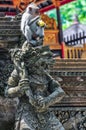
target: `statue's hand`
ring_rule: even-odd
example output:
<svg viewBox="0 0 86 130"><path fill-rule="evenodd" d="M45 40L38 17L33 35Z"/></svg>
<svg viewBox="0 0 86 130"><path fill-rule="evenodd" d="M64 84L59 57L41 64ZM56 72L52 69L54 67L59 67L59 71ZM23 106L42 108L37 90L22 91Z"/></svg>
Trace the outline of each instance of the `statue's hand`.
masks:
<svg viewBox="0 0 86 130"><path fill-rule="evenodd" d="M46 105L48 101L47 102L47 97L45 98L41 96L39 96L39 99L37 101L36 108L38 112L42 112L46 110L47 109L47 105Z"/></svg>
<svg viewBox="0 0 86 130"><path fill-rule="evenodd" d="M19 86L15 86L17 87L9 88L7 92L7 93L9 96L10 97L21 97L23 94L20 90Z"/></svg>
<svg viewBox="0 0 86 130"><path fill-rule="evenodd" d="M35 99L33 97L29 97L29 101L31 105L35 107L36 103Z"/></svg>

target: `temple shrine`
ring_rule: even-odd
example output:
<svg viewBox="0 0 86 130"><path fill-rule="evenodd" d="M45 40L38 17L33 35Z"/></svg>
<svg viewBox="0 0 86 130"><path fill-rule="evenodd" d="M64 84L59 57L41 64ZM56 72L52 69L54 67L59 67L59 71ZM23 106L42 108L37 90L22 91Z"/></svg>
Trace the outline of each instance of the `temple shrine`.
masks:
<svg viewBox="0 0 86 130"><path fill-rule="evenodd" d="M63 37L62 25L60 15L60 6L61 6L70 2L72 2L75 0L35 0L36 3L40 9L41 16L42 18L46 23L44 42L44 45L49 45L52 52L56 52L54 53L60 52L59 59L58 56L55 57L56 61L55 65L50 67L50 72L55 79L60 82L60 83L62 87L66 93L66 97L59 103L58 103L51 107L52 110L54 110L57 117L62 123L66 130L85 130L86 128L86 54L86 47L85 43L83 47L76 47L66 46ZM0 10L3 6L3 11L1 9L0 14L1 14L0 21L0 72L1 77L0 81L2 85L2 86L6 86L6 84L7 78L11 71L11 64L8 51L9 51L9 49L19 45L19 41L22 39L22 35L20 29L20 20L16 18L12 19L8 17L1 17L3 16L10 15L8 16L12 15L16 17L17 11L16 13L17 8L19 12L22 13L28 4L32 2L34 0L2 0L4 1L0 1ZM58 18L57 25L56 22L53 18L49 18L44 12L56 8L56 13ZM4 11L7 7L11 11L5 10L7 11ZM5 89L1 88L0 93L2 90L2 93ZM16 10L12 11L11 9Z"/></svg>

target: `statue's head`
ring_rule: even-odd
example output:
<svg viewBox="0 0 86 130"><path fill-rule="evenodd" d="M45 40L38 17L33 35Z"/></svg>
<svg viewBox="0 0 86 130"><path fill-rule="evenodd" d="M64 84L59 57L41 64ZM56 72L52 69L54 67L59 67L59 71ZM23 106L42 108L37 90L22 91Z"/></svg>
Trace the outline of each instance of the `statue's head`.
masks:
<svg viewBox="0 0 86 130"><path fill-rule="evenodd" d="M20 61L22 58L22 50L18 48L14 49L12 49L10 50L11 56L11 57L14 63L15 62Z"/></svg>

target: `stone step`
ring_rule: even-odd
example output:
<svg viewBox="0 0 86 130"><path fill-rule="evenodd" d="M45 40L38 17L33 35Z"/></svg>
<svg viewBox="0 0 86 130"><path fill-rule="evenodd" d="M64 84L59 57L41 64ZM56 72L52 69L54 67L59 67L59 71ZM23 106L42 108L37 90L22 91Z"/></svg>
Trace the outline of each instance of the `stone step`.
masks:
<svg viewBox="0 0 86 130"><path fill-rule="evenodd" d="M20 37L21 35L21 33L15 34L17 33L13 34L0 34L0 40L4 40L4 38L13 37L13 38L16 37Z"/></svg>
<svg viewBox="0 0 86 130"><path fill-rule="evenodd" d="M4 48L0 48L0 55L4 54L2 55L7 54L8 56L8 51L9 53L8 49Z"/></svg>
<svg viewBox="0 0 86 130"><path fill-rule="evenodd" d="M9 43L15 41L15 42L19 41L19 38L17 37L12 37L14 38L3 39L5 40L0 40L0 43L5 44L5 43Z"/></svg>
<svg viewBox="0 0 86 130"><path fill-rule="evenodd" d="M73 69L67 69L69 68L65 69L50 69L50 72L56 74L56 75L60 75L67 76L68 75L69 76L74 75L72 76L79 75L84 75L85 77L86 73L86 68L82 68L76 69L77 68Z"/></svg>
<svg viewBox="0 0 86 130"><path fill-rule="evenodd" d="M59 71L60 70L65 71L69 71L70 69L71 73L73 69L75 72L80 71L80 72L86 69L86 64L81 65L83 64L79 65L74 65L66 66L68 65L64 66L58 65L60 66L56 65L54 67L54 65L50 67L50 70L56 71L55 70Z"/></svg>
<svg viewBox="0 0 86 130"><path fill-rule="evenodd" d="M21 35L21 31L18 29L11 29L13 30L9 29L0 29L0 36L4 36L4 35L8 36L12 34L13 35Z"/></svg>
<svg viewBox="0 0 86 130"><path fill-rule="evenodd" d="M65 86L64 87L63 86L64 90L69 91L83 91L84 92L85 91L86 92L86 87L84 86L80 86L82 85L78 86L75 86L77 87L71 86L70 87L68 86L69 87ZM86 83L86 82L85 81L85 83ZM86 94L86 93L85 93L85 94Z"/></svg>
<svg viewBox="0 0 86 130"><path fill-rule="evenodd" d="M57 60L59 61L55 61L55 64L67 64L65 65L70 64L75 64L82 63L80 64L86 63L86 59L82 59L84 60L79 60L75 61L77 60L73 61L72 60L70 61L66 60L65 62L65 60L63 61Z"/></svg>
<svg viewBox="0 0 86 130"><path fill-rule="evenodd" d="M86 65L86 61L84 62L80 61L82 62L74 62L76 63L72 62L68 63L67 62L61 63L62 62L58 63L60 62L53 64L56 66L60 66L58 65L65 66L72 66L76 65L77 66L82 65Z"/></svg>
<svg viewBox="0 0 86 130"><path fill-rule="evenodd" d="M12 40L13 41L6 40L2 40L4 41L0 40L0 46L3 45L4 46L6 44L13 44L19 41L20 40L14 40L16 41Z"/></svg>
<svg viewBox="0 0 86 130"><path fill-rule="evenodd" d="M0 48L10 48L8 49L13 48L14 48L18 46L19 44L19 40L17 41L9 41L1 42L0 44Z"/></svg>
<svg viewBox="0 0 86 130"><path fill-rule="evenodd" d="M9 29L19 29L20 31L20 26L18 25L0 25L0 29L4 29L2 30Z"/></svg>
<svg viewBox="0 0 86 130"><path fill-rule="evenodd" d="M13 19L10 17L0 17L0 21L11 21Z"/></svg>
<svg viewBox="0 0 86 130"><path fill-rule="evenodd" d="M11 35L6 35L2 36L4 35L0 36L0 40L1 42L7 40L11 41L19 38L19 35L15 34L16 35L9 34Z"/></svg>
<svg viewBox="0 0 86 130"><path fill-rule="evenodd" d="M54 63L63 63L67 64L74 63L79 63L80 62L81 63L86 62L86 59L70 59L72 60L68 59L59 59L54 61L56 62Z"/></svg>
<svg viewBox="0 0 86 130"><path fill-rule="evenodd" d="M77 68L73 69L67 69L69 68L65 69L50 69L51 72L56 74L59 73L60 75L60 72L64 75L65 72L65 76L67 74L71 75L69 74L73 74L74 76L75 72L77 74L83 73L82 72L86 73L86 69L85 71L86 68L82 68L76 69Z"/></svg>
<svg viewBox="0 0 86 130"><path fill-rule="evenodd" d="M69 63L73 62L71 63L75 62L73 63L82 62L80 63L85 62L86 62L86 59L58 59L54 61L57 63L67 63L65 62Z"/></svg>
<svg viewBox="0 0 86 130"><path fill-rule="evenodd" d="M78 76L59 76L59 77L55 75L53 75L53 77L55 80L60 82L61 87L65 90L70 92L70 96L73 92L77 91L76 95L78 95L78 92L83 94L82 95L84 94L84 91L86 96L86 76L80 76L82 77Z"/></svg>
<svg viewBox="0 0 86 130"><path fill-rule="evenodd" d="M68 69L78 68L76 69L81 68L86 68L86 62L85 64L81 64L77 65L76 64L72 65L57 65L53 66L52 70L53 69L65 69L70 68Z"/></svg>
<svg viewBox="0 0 86 130"><path fill-rule="evenodd" d="M50 70L51 75L62 76L67 77L68 76L69 77L74 76L72 77L79 76L85 76L86 78L86 70L84 69L83 71L82 68L79 72L79 70L64 70L66 71L62 70L64 71L60 70L59 71L57 70Z"/></svg>
<svg viewBox="0 0 86 130"><path fill-rule="evenodd" d="M4 22L0 21L0 25L11 25L9 26L13 25L11 26L16 25L18 25L16 26L20 25L20 21L2 21Z"/></svg>
<svg viewBox="0 0 86 130"><path fill-rule="evenodd" d="M86 73L86 60L79 60L81 59L77 60L70 60L70 61L69 63L69 59L67 60L56 60L56 62L52 65L51 65L50 69L53 71L57 71L55 72L59 71L57 72L62 71L66 71L69 72L67 71L73 72L71 71L79 72L77 71L82 72L84 72L85 71Z"/></svg>
<svg viewBox="0 0 86 130"><path fill-rule="evenodd" d="M75 97L65 97L58 103L53 106L58 106L56 107L61 106L59 107L64 106L62 107L66 106L65 107L69 106L73 106L73 107L77 106L82 107L86 107L86 96L81 97L77 97L73 96Z"/></svg>

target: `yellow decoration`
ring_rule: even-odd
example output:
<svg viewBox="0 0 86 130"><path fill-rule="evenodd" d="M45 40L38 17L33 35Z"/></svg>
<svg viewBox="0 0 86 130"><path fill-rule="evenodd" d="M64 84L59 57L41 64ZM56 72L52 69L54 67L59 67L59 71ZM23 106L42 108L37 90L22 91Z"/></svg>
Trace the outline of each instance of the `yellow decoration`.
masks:
<svg viewBox="0 0 86 130"><path fill-rule="evenodd" d="M46 26L45 25L44 21L43 20L39 20L37 24L42 27Z"/></svg>

